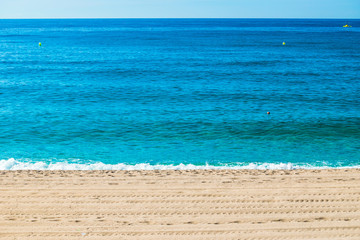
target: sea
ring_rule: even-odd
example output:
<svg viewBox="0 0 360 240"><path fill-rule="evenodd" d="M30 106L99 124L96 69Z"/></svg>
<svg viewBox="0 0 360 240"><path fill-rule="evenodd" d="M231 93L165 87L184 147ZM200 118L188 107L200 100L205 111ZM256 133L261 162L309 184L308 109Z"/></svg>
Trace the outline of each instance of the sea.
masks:
<svg viewBox="0 0 360 240"><path fill-rule="evenodd" d="M360 167L360 19L9 19L0 20L0 170L36 169L43 170L103 170L202 169L300 169Z"/></svg>

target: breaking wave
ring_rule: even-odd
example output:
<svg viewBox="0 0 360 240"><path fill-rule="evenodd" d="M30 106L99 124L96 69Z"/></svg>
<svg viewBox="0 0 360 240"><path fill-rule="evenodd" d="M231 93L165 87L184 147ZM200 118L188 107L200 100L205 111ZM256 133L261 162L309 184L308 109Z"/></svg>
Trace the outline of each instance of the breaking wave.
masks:
<svg viewBox="0 0 360 240"><path fill-rule="evenodd" d="M212 165L197 165L189 164L167 165L157 164L159 165L153 165L146 163L141 163L132 165L120 163L118 164L105 164L101 162L92 163L86 164L76 163L60 162L48 163L40 161L38 162L29 162L17 160L11 158L7 160L0 160L0 170L220 170L231 169L235 170L240 169L269 170L282 170L305 169L311 169L332 168L325 166L297 165L290 163L253 163L245 164L216 166ZM350 168L359 168L360 166L353 166Z"/></svg>

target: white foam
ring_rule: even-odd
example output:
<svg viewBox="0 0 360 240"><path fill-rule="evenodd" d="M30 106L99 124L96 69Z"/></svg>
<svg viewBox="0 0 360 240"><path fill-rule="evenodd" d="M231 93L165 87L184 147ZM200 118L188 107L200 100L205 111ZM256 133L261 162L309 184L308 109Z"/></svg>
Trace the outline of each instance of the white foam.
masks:
<svg viewBox="0 0 360 240"><path fill-rule="evenodd" d="M216 170L227 169L243 169L274 170L281 170L304 169L313 169L330 168L325 166L323 167L317 167L308 165L304 166L300 165L294 165L291 163L280 163L276 164L272 163L251 163L246 165L228 166L220 166L204 165L200 166L191 164L167 165L153 165L146 163L132 165L119 163L120 164L105 164L101 162L94 163L90 164L85 164L62 162L51 163L39 162L30 162L18 160L11 158L7 160L0 160L0 170L191 170L212 169ZM360 166L356 166L352 168L360 168Z"/></svg>

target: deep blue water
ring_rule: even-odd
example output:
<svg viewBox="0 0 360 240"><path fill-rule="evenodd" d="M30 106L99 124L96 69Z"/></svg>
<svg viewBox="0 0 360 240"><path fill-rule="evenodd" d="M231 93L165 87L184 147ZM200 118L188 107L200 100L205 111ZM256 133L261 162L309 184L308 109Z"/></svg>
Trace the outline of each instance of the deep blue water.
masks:
<svg viewBox="0 0 360 240"><path fill-rule="evenodd" d="M108 164L133 164L143 163L167 165L190 164L198 165L233 166L269 163L291 163L297 166L339 167L360 165L360 20L219 19L68 19L64 20L0 20L0 158L4 167L13 158L17 163L36 162L51 163L62 162L87 164L97 162ZM342 28L347 23L352 28Z"/></svg>

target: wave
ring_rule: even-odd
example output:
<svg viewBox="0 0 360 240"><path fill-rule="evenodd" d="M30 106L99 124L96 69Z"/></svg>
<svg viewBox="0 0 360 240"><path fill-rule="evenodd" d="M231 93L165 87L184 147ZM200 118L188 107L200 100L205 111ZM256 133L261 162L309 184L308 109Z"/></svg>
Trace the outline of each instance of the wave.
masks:
<svg viewBox="0 0 360 240"><path fill-rule="evenodd" d="M233 170L250 169L257 170L283 170L306 169L321 169L332 168L334 167L323 166L299 165L295 165L291 163L253 163L233 166L223 165L225 166L203 165L184 164L172 165L153 165L146 163L137 164L133 165L120 163L118 164L106 164L99 162L89 164L73 163L64 162L48 163L40 161L38 162L31 162L21 161L11 158L7 160L0 160L0 170L228 170L226 169ZM360 166L351 166L351 168L360 168ZM349 168L347 167L337 167L340 168Z"/></svg>

